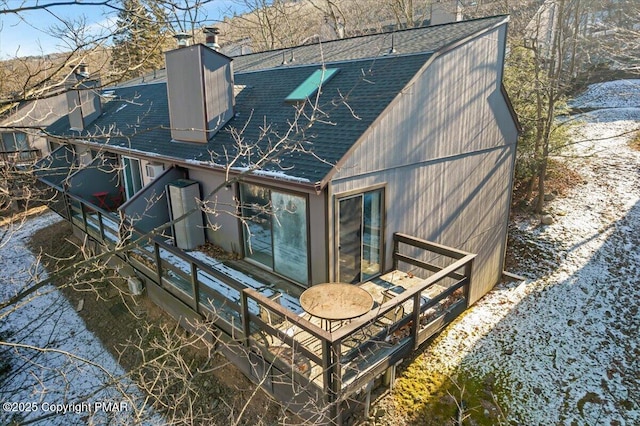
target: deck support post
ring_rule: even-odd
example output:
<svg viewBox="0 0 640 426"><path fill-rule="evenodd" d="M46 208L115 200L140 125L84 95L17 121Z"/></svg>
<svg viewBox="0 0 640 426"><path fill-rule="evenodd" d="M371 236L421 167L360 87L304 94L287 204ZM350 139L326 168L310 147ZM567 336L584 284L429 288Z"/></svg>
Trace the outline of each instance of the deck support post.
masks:
<svg viewBox="0 0 640 426"><path fill-rule="evenodd" d="M374 382L372 379L366 386L366 393L364 409L364 418L369 420L370 416L371 396L371 394L373 387Z"/></svg>

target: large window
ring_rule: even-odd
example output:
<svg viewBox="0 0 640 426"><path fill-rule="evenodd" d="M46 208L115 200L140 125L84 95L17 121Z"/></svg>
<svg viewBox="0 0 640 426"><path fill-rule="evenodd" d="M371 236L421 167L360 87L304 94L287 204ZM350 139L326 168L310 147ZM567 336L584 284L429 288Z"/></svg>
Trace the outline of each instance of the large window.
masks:
<svg viewBox="0 0 640 426"><path fill-rule="evenodd" d="M382 253L383 207L384 193L382 189L378 189L354 195L338 198L338 281L349 283L357 283L365 281L381 273Z"/></svg>
<svg viewBox="0 0 640 426"><path fill-rule="evenodd" d="M21 160L27 160L32 158L32 155L26 134L21 132L10 132L1 134L0 149L1 152L16 154L15 158L19 158Z"/></svg>
<svg viewBox="0 0 640 426"><path fill-rule="evenodd" d="M278 191L251 184L240 184L241 193L244 246L244 253L247 258L254 260L282 275L302 284L308 284L309 278L308 266L307 221L307 204L306 197Z"/></svg>

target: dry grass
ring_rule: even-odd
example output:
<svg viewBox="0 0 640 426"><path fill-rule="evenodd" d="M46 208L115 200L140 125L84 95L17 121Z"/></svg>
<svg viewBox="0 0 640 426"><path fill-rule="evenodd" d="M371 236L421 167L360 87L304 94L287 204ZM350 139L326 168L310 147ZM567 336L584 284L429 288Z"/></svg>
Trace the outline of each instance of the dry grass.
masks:
<svg viewBox="0 0 640 426"><path fill-rule="evenodd" d="M569 191L579 185L584 183L584 178L574 170L570 168L567 163L553 159L549 159L547 171L547 178L545 184L545 190L547 194L551 193L557 196L563 197L567 195ZM517 182L513 194L513 206L531 205L537 197L537 182L531 197L533 198L527 198L527 194L528 182Z"/></svg>
<svg viewBox="0 0 640 426"><path fill-rule="evenodd" d="M499 393L504 396L504 389L496 389L496 377L491 374L481 378L475 377L459 370L451 376L436 370L430 362L429 352L427 351L403 363L403 369L399 370L399 375L391 397L392 408L386 411L394 413L389 418L395 417L390 424L403 424L409 426L455 426L459 424L485 426L504 424L504 413L494 394ZM434 344L441 337L436 337L434 342L428 345ZM464 312L454 323L464 317Z"/></svg>
<svg viewBox="0 0 640 426"><path fill-rule="evenodd" d="M630 141L629 144L630 147L635 150L640 151L640 130L635 132Z"/></svg>
<svg viewBox="0 0 640 426"><path fill-rule="evenodd" d="M562 196L566 196L570 190L585 182L583 177L573 169L571 169L567 163L551 159L549 160L546 184L547 192Z"/></svg>
<svg viewBox="0 0 640 426"><path fill-rule="evenodd" d="M0 216L0 227L2 227L10 224L19 223L29 218L30 217L39 215L44 213L48 208L45 206L39 206L23 211L16 212L8 211L4 215Z"/></svg>

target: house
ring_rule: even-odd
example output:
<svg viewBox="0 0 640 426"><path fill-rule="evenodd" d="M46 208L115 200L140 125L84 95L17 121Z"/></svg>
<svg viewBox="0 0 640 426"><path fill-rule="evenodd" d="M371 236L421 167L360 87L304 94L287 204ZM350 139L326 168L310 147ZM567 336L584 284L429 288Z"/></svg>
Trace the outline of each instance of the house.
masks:
<svg viewBox="0 0 640 426"><path fill-rule="evenodd" d="M0 164L8 163L19 164L33 161L49 154L50 150L42 130L56 121L67 112L67 102L65 93L50 93L46 98L22 102L6 106L0 117Z"/></svg>
<svg viewBox="0 0 640 426"><path fill-rule="evenodd" d="M51 207L73 223L75 231L105 247L126 243L127 254L117 254L135 292L143 280L148 296L189 327L188 320L208 318L228 344L227 357L291 408L310 418L319 414L306 412L309 397L328 407L321 414L339 424L358 403L368 408L368 394L375 384L392 385L396 364L488 291L502 278L518 125L502 83L508 17L500 16L358 37L230 58L200 43L166 52L166 77L97 92L88 81L74 96L83 104L46 129L59 148L37 164L36 175L56 193ZM375 310L328 330L301 310L298 296L305 289L324 282L342 282L365 287L373 294ZM212 244L234 255L214 262L202 248ZM296 386L283 386L276 374L291 376Z"/></svg>
<svg viewBox="0 0 640 426"><path fill-rule="evenodd" d="M11 207L15 207L24 202L36 202L38 197L33 187L33 177L28 173L22 173L22 168L31 164L50 153L49 146L42 130L65 114L67 109L67 102L65 92L49 92L46 98L5 104L0 112L0 172L3 176L0 180L0 210Z"/></svg>

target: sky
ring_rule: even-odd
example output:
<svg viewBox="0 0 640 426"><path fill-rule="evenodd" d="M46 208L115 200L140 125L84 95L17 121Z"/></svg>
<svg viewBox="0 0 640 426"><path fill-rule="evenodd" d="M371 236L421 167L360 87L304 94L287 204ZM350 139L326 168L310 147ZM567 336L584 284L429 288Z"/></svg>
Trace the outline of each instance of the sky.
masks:
<svg viewBox="0 0 640 426"><path fill-rule="evenodd" d="M51 28L61 26L60 18L74 22L75 26L87 27L84 35L94 37L109 34L109 29L115 25L117 12L103 6L88 5L93 2L103 2L96 0L75 0L80 4L59 6L46 10L37 10L22 12L18 14L8 12L9 10L20 7L46 4L55 1L27 0L0 0L0 59L8 59L13 57L32 56L68 51L70 44L63 38L50 36ZM238 9L237 3L232 0L214 0L206 6L207 23L213 24L221 19L231 8ZM186 2L193 3L194 0L183 0L182 4ZM70 0L62 0L60 3ZM114 4L120 3L116 0ZM65 33L70 34L70 30Z"/></svg>

